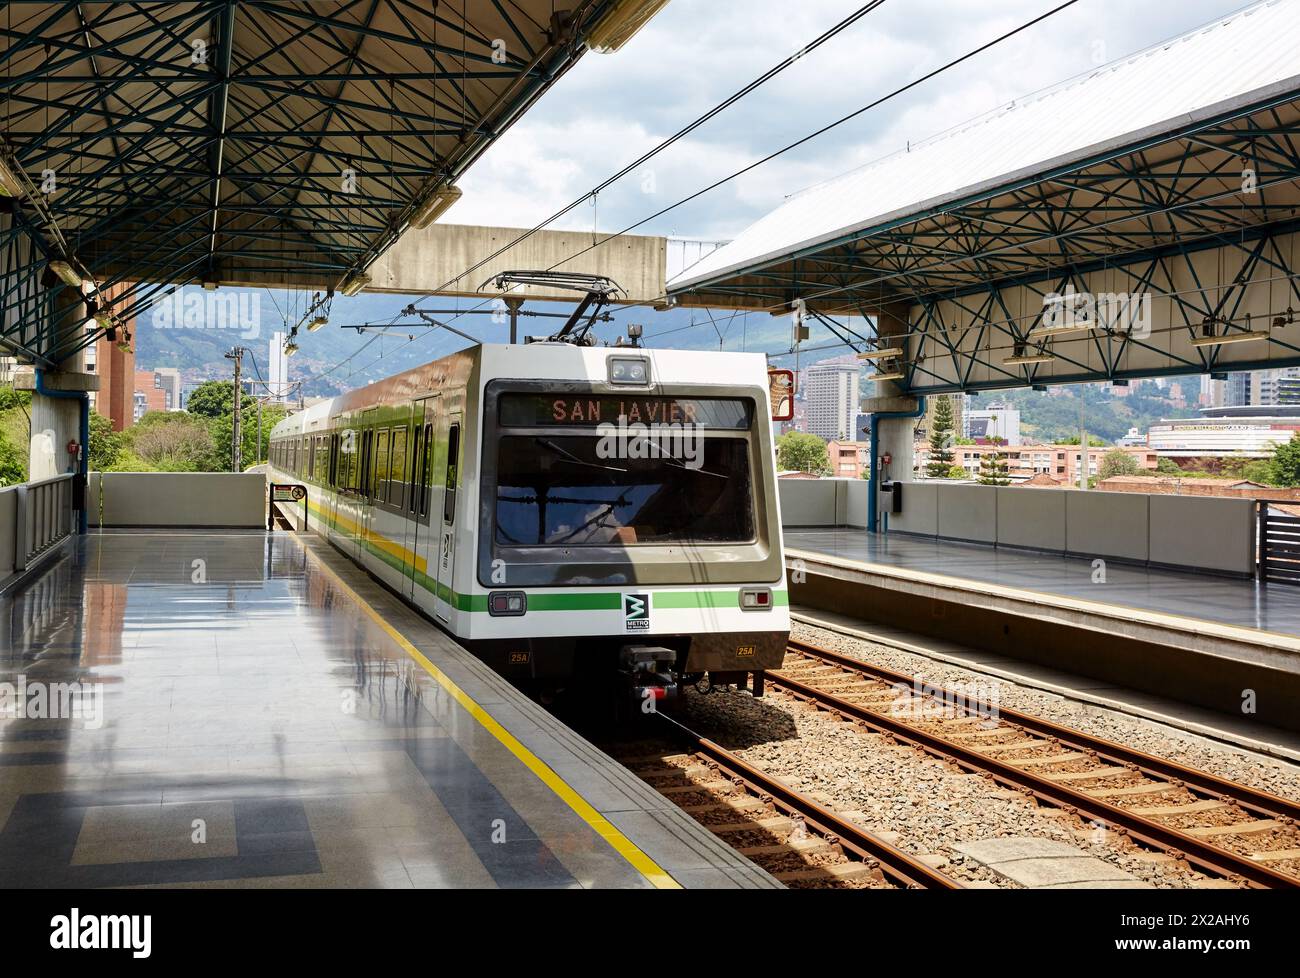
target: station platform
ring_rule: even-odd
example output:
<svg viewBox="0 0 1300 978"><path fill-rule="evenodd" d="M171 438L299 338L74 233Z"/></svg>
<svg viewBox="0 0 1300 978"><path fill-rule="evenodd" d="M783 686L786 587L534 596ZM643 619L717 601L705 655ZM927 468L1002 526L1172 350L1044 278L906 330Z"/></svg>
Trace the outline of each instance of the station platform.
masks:
<svg viewBox="0 0 1300 978"><path fill-rule="evenodd" d="M1252 722L1300 730L1300 588L1108 562L1101 580L1089 558L1052 555L848 528L785 529L786 568L805 572L802 586L792 574L791 602L872 622L1152 693L1240 719L1247 708Z"/></svg>
<svg viewBox="0 0 1300 978"><path fill-rule="evenodd" d="M0 786L0 887L750 887L779 885L521 694L319 539L284 533L120 531L77 537L38 574L0 596L0 697ZM62 711L47 711L40 702L63 702Z"/></svg>

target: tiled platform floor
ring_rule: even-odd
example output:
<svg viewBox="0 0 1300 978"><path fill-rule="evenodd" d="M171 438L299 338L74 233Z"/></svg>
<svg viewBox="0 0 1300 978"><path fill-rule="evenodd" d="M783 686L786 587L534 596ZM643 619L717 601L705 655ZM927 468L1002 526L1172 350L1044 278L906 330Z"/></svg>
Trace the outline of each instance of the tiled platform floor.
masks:
<svg viewBox="0 0 1300 978"><path fill-rule="evenodd" d="M1293 636L1300 635L1300 587L1280 584L1258 585L1254 582L1107 562L1105 583L1093 583L1092 561L1085 559L994 548L898 534L876 535L860 529L787 529L784 535L786 547L854 560L1132 608Z"/></svg>
<svg viewBox="0 0 1300 978"><path fill-rule="evenodd" d="M320 541L286 534L107 532L81 538L37 579L0 597L0 688L33 709L32 691L70 683L82 715L58 720L0 714L0 888L165 885L308 887L512 887L773 885L688 819L522 697ZM592 807L585 817L519 759L353 599L351 588ZM632 845L631 860L596 831L612 827L615 844Z"/></svg>

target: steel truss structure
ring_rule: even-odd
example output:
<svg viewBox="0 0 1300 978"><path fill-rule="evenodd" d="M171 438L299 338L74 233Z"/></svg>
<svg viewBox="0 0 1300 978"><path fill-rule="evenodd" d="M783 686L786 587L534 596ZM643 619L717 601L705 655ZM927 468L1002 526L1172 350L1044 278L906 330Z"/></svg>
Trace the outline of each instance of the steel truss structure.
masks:
<svg viewBox="0 0 1300 978"><path fill-rule="evenodd" d="M798 300L840 339L859 351L903 345L904 355L883 365L904 374L897 387L909 393L925 394L1300 365L1300 287L1296 281L1295 242L1300 225L1300 92L1292 90L1197 123L1176 127L1080 160L1008 181L936 207L922 210L672 290L681 304L787 310ZM1099 320L1088 330L1052 333L1048 295L1073 292L1091 295L1146 295L1150 304L1149 332ZM863 336L836 316L879 317L881 337Z"/></svg>
<svg viewBox="0 0 1300 978"><path fill-rule="evenodd" d="M1 346L34 363L51 366L93 341L76 287L39 284L48 261L72 257L100 286L100 297L124 320L146 308L161 291L194 282L328 289L367 267L543 93L574 64L617 0L575 0L557 14L553 0L341 0L332 3L217 0L118 3L18 2L0 9L0 80L4 117L0 159L40 189L40 200L0 198Z"/></svg>

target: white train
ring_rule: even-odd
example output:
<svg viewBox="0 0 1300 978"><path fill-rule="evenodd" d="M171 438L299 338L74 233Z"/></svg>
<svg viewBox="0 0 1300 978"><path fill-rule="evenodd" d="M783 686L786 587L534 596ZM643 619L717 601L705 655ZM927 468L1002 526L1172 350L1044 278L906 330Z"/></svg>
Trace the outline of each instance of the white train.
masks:
<svg viewBox="0 0 1300 978"><path fill-rule="evenodd" d="M781 665L789 627L766 365L762 355L592 347L556 342L474 347L322 403L282 421L271 433L269 480L307 486L310 528L420 609L498 671L545 697L578 680L618 675L633 697L674 698L682 681L748 685L761 696L763 671Z"/></svg>

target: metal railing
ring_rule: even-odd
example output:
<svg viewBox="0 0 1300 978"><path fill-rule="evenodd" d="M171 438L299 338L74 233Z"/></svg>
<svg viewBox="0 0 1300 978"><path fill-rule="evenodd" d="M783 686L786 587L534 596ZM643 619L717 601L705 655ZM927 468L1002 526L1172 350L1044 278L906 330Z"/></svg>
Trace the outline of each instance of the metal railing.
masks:
<svg viewBox="0 0 1300 978"><path fill-rule="evenodd" d="M1258 565L1257 578L1262 582L1300 585L1300 516L1292 516L1278 509L1276 504L1266 500L1259 500L1257 504L1258 518Z"/></svg>
<svg viewBox="0 0 1300 978"><path fill-rule="evenodd" d="M74 532L75 526L73 511L74 475L67 474L15 487L16 494L14 571L25 571L33 559L64 541Z"/></svg>

